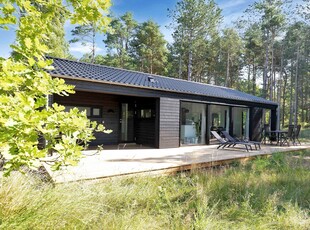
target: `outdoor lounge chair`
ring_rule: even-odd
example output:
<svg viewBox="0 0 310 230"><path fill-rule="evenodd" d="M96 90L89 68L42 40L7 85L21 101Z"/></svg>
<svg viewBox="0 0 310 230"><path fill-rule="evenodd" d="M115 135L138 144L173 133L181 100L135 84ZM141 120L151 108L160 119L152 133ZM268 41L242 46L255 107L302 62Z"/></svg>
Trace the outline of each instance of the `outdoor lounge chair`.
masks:
<svg viewBox="0 0 310 230"><path fill-rule="evenodd" d="M222 138L217 132L218 131L211 131L211 133L220 143L218 147L216 148L219 149L220 147L224 148L228 145L232 144L232 143Z"/></svg>
<svg viewBox="0 0 310 230"><path fill-rule="evenodd" d="M252 141L248 140L240 139L239 138L230 136L228 132L227 131L223 131L226 133L222 135L226 136L225 137L225 138L229 137L230 139L232 138L236 141L249 143L253 145L254 145L256 150L259 149L261 149L261 142L256 141Z"/></svg>
<svg viewBox="0 0 310 230"><path fill-rule="evenodd" d="M256 143L252 142L242 141L237 140L231 136L229 134L227 131L222 131L222 133L225 137L231 144L228 145L228 147L232 146L233 147L238 144L240 145L244 145L247 151L249 151L248 148L249 146L252 151L252 145L254 145L257 150L256 144L259 144L255 142Z"/></svg>

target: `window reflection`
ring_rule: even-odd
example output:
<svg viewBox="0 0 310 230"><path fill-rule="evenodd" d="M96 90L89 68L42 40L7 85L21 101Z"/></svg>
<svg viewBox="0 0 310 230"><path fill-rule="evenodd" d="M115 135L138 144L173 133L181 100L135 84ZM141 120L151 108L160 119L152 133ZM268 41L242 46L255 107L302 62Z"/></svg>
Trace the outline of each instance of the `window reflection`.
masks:
<svg viewBox="0 0 310 230"><path fill-rule="evenodd" d="M181 102L181 134L180 132L181 140L181 144L185 145L198 144L205 144L206 126L206 105L204 104L197 103Z"/></svg>
<svg viewBox="0 0 310 230"><path fill-rule="evenodd" d="M217 131L219 132L224 130L229 131L229 108L228 106L210 105L211 123L210 131Z"/></svg>

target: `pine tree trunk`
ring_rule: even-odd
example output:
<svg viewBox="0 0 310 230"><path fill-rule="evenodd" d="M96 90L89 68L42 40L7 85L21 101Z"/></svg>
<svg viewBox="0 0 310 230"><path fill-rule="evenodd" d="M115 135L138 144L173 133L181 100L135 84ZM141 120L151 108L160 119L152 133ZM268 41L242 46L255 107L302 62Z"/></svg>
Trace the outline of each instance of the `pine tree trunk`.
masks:
<svg viewBox="0 0 310 230"><path fill-rule="evenodd" d="M274 96L275 96L273 92L274 92L274 86L273 88L274 84L274 50L273 39L274 39L272 35L271 55L271 72L269 78L270 76L270 100L274 101Z"/></svg>
<svg viewBox="0 0 310 230"><path fill-rule="evenodd" d="M178 70L179 79L182 79L182 57L180 53L179 58L179 72Z"/></svg>
<svg viewBox="0 0 310 230"><path fill-rule="evenodd" d="M287 83L288 77L286 73L285 72L285 76L283 86L283 95L282 93L283 97L282 112L282 127L284 127L285 123L285 115L286 101L286 97Z"/></svg>
<svg viewBox="0 0 310 230"><path fill-rule="evenodd" d="M251 69L251 66L249 62L248 67L248 77L247 88L247 92L250 93L251 91L251 83L250 85L251 79L251 71L250 73Z"/></svg>
<svg viewBox="0 0 310 230"><path fill-rule="evenodd" d="M290 108L289 121L289 125L292 125L293 121L293 69L291 66L291 74L290 78L291 76L290 83L291 83L290 88ZM291 63L292 65L292 62Z"/></svg>
<svg viewBox="0 0 310 230"><path fill-rule="evenodd" d="M190 35L189 47L188 62L188 71L187 76L188 74L187 78L189 78L186 80L190 81L193 79L191 79L192 71L191 73L192 69L191 71L192 65L192 32L191 30Z"/></svg>
<svg viewBox="0 0 310 230"><path fill-rule="evenodd" d="M284 112L284 108L281 107L281 94L282 90L283 74L283 48L282 46L281 53L280 70L280 78L278 82L279 82L278 87L278 93L277 91L278 98L278 102L280 107L279 112L280 110L280 114L278 114L278 117L281 118L281 114L285 113ZM279 123L280 125L280 122Z"/></svg>
<svg viewBox="0 0 310 230"><path fill-rule="evenodd" d="M267 29L266 41L265 54L265 58L263 74L263 98L267 99L267 80L269 61L269 32Z"/></svg>
<svg viewBox="0 0 310 230"><path fill-rule="evenodd" d="M295 95L294 102L294 128L296 129L297 124L298 120L298 72L299 68L298 70L299 64L299 44L297 47L296 64L295 82L295 93L294 97Z"/></svg>
<svg viewBox="0 0 310 230"><path fill-rule="evenodd" d="M229 63L230 55L228 51L227 56L226 69L226 73L225 86L228 87L230 86L228 86L230 71L230 64Z"/></svg>
<svg viewBox="0 0 310 230"><path fill-rule="evenodd" d="M253 58L253 73L252 88L252 94L255 95L256 93L256 69L255 62L255 58Z"/></svg>

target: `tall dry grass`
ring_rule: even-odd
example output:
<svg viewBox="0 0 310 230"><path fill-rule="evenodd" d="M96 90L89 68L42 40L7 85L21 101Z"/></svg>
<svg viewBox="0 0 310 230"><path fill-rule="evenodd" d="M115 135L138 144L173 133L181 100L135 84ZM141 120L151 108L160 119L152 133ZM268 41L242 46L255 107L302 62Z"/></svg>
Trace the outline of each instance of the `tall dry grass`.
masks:
<svg viewBox="0 0 310 230"><path fill-rule="evenodd" d="M237 162L228 168L182 173L175 176L142 177L62 184L56 186L43 182L32 176L15 173L3 180L0 190L0 229L310 229L310 151L287 154L278 153L269 158L258 158L242 166Z"/></svg>

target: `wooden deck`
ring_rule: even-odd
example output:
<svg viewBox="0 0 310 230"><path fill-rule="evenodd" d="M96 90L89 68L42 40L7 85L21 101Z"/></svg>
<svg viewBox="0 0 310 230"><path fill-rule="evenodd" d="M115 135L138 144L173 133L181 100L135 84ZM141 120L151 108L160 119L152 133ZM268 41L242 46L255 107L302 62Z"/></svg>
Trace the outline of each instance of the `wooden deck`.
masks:
<svg viewBox="0 0 310 230"><path fill-rule="evenodd" d="M78 166L73 166L65 167L59 171L51 171L49 165L44 164L45 168L56 183L113 177L118 176L140 174L165 174L189 169L214 166L228 163L237 160L243 160L260 155L268 155L277 152L283 152L300 150L310 148L310 143L306 144L303 143L301 146L279 147L281 146L262 145L262 149L248 152L243 148L217 149L217 145L201 146L194 146L165 149L143 149L145 148L133 149L104 150L97 154L95 150L90 150L83 152L87 156L81 160Z"/></svg>

